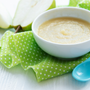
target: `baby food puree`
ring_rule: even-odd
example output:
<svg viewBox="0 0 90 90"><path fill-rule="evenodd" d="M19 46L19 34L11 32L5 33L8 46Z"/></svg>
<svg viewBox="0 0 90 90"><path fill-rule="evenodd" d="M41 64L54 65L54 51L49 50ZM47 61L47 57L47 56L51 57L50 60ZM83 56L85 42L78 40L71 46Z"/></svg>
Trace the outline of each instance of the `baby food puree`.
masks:
<svg viewBox="0 0 90 90"><path fill-rule="evenodd" d="M90 39L90 23L84 20L76 18L70 17L62 17L58 18L55 18L47 21L40 25L37 32L39 36L48 41L55 42L53 43L68 44L72 44L82 42L87 40Z"/></svg>

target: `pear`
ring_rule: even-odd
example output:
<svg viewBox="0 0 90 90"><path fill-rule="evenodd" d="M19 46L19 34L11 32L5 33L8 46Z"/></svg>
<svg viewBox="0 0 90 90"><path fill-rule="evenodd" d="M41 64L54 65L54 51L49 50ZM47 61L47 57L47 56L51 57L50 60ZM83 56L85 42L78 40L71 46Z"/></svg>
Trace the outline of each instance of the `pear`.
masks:
<svg viewBox="0 0 90 90"><path fill-rule="evenodd" d="M7 9L1 4L1 1L0 3L0 28L6 29L11 27L12 19L12 18L9 13Z"/></svg>
<svg viewBox="0 0 90 90"><path fill-rule="evenodd" d="M55 0L20 0L20 2L18 4L14 17L12 23L13 27L17 27L19 24L21 26L23 30L30 30L31 28L32 23L35 18L40 14L45 11L49 9L55 8L56 6Z"/></svg>

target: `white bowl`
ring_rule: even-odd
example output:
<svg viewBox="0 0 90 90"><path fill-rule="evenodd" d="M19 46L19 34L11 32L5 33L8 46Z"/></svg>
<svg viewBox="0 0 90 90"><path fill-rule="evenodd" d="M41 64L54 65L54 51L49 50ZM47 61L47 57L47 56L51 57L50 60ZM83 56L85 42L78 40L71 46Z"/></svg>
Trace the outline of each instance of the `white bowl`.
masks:
<svg viewBox="0 0 90 90"><path fill-rule="evenodd" d="M62 8L57 8L49 10L39 15L34 21L32 25L32 31L35 39L37 43L40 47L40 48L49 54L55 56L55 57L66 58L75 58L83 55L89 52L90 50L90 40L85 41L80 43L72 44L59 44L47 41L48 40L45 40L39 36L38 37L37 31L38 27L44 22L51 19L59 17L73 17L82 19L87 21L90 22L90 11L80 8L72 7L64 7Z"/></svg>

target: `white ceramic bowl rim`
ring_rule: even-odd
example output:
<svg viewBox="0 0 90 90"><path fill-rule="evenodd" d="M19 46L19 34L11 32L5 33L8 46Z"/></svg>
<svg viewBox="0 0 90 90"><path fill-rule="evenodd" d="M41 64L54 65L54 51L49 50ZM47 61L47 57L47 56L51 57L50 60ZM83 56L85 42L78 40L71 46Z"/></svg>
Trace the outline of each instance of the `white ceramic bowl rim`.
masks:
<svg viewBox="0 0 90 90"><path fill-rule="evenodd" d="M42 13L38 16L36 17L32 24L32 32L40 39L48 43L59 45L76 45L85 43L89 41L90 41L90 39L82 42L71 44L64 44L56 43L49 41L46 40L40 37L34 30L34 24L39 17L51 11L57 10L60 9L66 9L66 8L71 9L75 9L79 10L77 9L81 10L86 11L90 13L90 11L86 9L77 7L59 7L61 8L57 8L51 9Z"/></svg>

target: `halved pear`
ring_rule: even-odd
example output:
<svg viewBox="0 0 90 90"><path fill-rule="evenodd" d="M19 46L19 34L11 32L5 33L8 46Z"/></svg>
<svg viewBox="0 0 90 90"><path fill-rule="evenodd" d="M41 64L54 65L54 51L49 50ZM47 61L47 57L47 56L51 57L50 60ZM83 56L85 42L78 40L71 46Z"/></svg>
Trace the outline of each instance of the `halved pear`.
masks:
<svg viewBox="0 0 90 90"><path fill-rule="evenodd" d="M57 7L56 6L55 0L20 0L20 1L17 7L14 18L13 19L12 25L15 27L17 27L19 24L21 26L23 30L30 30L31 29L31 25L34 19L41 13L49 9Z"/></svg>
<svg viewBox="0 0 90 90"><path fill-rule="evenodd" d="M12 22L12 19L9 13L5 7L0 3L0 28L2 28L6 29L10 27Z"/></svg>

